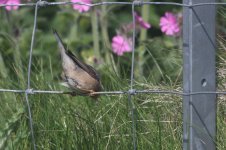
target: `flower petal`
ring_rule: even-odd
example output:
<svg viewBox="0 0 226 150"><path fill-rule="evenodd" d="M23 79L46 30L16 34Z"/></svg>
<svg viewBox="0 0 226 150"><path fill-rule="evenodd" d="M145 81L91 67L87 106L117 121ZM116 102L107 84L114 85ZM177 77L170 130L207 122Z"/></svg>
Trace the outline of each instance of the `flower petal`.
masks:
<svg viewBox="0 0 226 150"><path fill-rule="evenodd" d="M112 40L112 45L111 43L112 47L112 51L119 56L122 56L124 52L128 52L132 51L132 45L126 37L119 35L117 35L113 37Z"/></svg>
<svg viewBox="0 0 226 150"><path fill-rule="evenodd" d="M135 12L135 17L136 23L140 25L142 28L147 29L151 28L151 26L148 22L144 21L142 17L138 15L139 14Z"/></svg>
<svg viewBox="0 0 226 150"><path fill-rule="evenodd" d="M73 7L73 9L78 10L80 13L89 11L90 7L91 6L76 4L74 4ZM71 2L75 2L76 3L77 2L78 3L91 4L91 0L71 0Z"/></svg>
<svg viewBox="0 0 226 150"><path fill-rule="evenodd" d="M173 13L167 12L166 11L165 16L161 17L160 20L160 25L159 23L162 32L166 34L167 35L168 35L172 36L177 35L178 32L180 32L180 28L178 23L177 20L176 16Z"/></svg>

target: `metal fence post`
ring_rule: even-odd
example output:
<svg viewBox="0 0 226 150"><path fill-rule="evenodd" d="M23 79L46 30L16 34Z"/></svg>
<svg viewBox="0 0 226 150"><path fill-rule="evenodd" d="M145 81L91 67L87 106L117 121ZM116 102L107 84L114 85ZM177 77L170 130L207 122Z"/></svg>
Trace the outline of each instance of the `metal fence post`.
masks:
<svg viewBox="0 0 226 150"><path fill-rule="evenodd" d="M183 56L184 61L183 82L183 89L185 93L200 92L211 91L215 91L216 89L215 53L215 5L202 5L204 6L184 7L183 12ZM216 133L216 94L202 94L194 95L190 94L183 97L183 150L191 150L195 149L202 150L212 150L216 149L215 137ZM215 0L183 0L183 4L194 5L192 4L202 3L215 2Z"/></svg>

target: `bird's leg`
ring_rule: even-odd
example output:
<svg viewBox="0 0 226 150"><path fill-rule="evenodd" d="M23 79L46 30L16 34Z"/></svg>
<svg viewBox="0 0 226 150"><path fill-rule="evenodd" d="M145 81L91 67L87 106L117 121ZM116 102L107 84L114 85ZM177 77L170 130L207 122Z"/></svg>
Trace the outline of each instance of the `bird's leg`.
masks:
<svg viewBox="0 0 226 150"><path fill-rule="evenodd" d="M89 91L89 96L91 96L91 97L96 95L95 92L96 91L90 90L89 89L90 93Z"/></svg>

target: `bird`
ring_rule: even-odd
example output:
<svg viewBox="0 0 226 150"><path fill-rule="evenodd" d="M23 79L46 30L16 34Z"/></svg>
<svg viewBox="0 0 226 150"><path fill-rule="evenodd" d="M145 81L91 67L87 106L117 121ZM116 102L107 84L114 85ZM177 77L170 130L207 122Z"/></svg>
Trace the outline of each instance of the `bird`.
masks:
<svg viewBox="0 0 226 150"><path fill-rule="evenodd" d="M61 75L64 82L63 85L67 86L68 87L73 91L71 94L72 96L81 95L87 95L91 97L96 99L98 96L92 93L101 91L100 77L96 70L91 66L83 62L76 57L70 50L66 49L61 38L55 29L53 29L53 33L55 37L58 44L58 47L60 51L61 58L62 64L62 68L63 70Z"/></svg>

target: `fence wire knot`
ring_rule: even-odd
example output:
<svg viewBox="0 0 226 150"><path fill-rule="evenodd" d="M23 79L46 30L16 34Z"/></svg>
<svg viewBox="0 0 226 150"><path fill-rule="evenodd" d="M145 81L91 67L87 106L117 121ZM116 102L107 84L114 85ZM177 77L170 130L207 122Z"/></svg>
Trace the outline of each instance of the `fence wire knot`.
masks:
<svg viewBox="0 0 226 150"><path fill-rule="evenodd" d="M44 7L48 5L49 3L46 1L38 1L37 4L39 7Z"/></svg>
<svg viewBox="0 0 226 150"><path fill-rule="evenodd" d="M27 94L34 94L34 93L33 89L26 89L25 92Z"/></svg>
<svg viewBox="0 0 226 150"><path fill-rule="evenodd" d="M130 89L129 91L128 89L128 94L133 95L137 94L136 93L136 89Z"/></svg>
<svg viewBox="0 0 226 150"><path fill-rule="evenodd" d="M133 0L133 5L138 6L142 6L143 4L143 0L135 0L134 2Z"/></svg>

